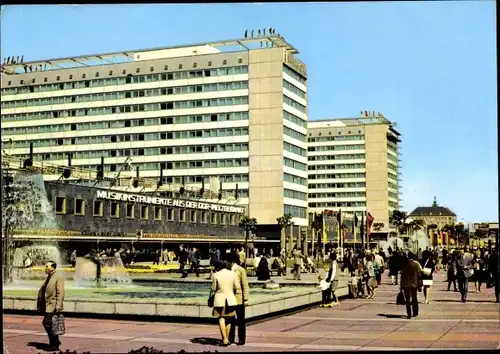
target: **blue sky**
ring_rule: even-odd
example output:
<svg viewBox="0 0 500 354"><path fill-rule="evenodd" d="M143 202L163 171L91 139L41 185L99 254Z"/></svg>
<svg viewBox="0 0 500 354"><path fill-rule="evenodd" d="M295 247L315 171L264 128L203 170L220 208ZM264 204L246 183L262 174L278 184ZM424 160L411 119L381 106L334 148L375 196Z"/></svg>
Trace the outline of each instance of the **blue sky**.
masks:
<svg viewBox="0 0 500 354"><path fill-rule="evenodd" d="M467 222L498 220L497 104L495 16L495 3L491 1L442 2L315 3L158 5L18 6L7 6L3 13L1 28L1 57L24 54L25 61L49 58L239 38L246 29L273 27L300 51L299 57L309 66L309 119L348 117L357 116L361 110L380 111L389 119L397 122L397 128L402 134L403 210L411 211L415 207L430 204L435 196L440 204L447 206Z"/></svg>

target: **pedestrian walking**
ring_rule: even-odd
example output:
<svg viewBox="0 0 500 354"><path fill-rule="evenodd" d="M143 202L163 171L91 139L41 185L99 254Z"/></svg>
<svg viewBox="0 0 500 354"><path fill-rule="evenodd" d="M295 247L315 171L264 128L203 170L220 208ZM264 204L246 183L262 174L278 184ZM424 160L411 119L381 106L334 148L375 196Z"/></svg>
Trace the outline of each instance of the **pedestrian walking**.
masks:
<svg viewBox="0 0 500 354"><path fill-rule="evenodd" d="M182 276L180 277L185 278L186 278L188 274L187 273L185 269L186 264L188 259L188 254L186 250L183 245L180 245L179 248L178 260L179 266L179 271L181 272Z"/></svg>
<svg viewBox="0 0 500 354"><path fill-rule="evenodd" d="M461 251L457 260L456 259L457 269L457 278L458 282L459 290L461 294L461 300L464 304L467 300L468 292L468 287L469 279L474 272L472 265L472 256L469 252L469 247L465 246L463 250Z"/></svg>
<svg viewBox="0 0 500 354"><path fill-rule="evenodd" d="M457 272L456 255L453 251L448 255L447 266L447 280L448 284L447 291L450 291L451 284L453 283L454 287L454 291L456 292L458 291L457 286Z"/></svg>
<svg viewBox="0 0 500 354"><path fill-rule="evenodd" d="M230 329L228 339L230 343L235 343L235 327L238 326L238 340L237 345L245 345L246 341L245 307L248 306L249 296L249 287L246 270L241 265L241 259L238 253L233 253L231 269L237 276L237 280L240 285L240 288L236 290L235 294L237 303L235 311L236 311L236 315L233 319Z"/></svg>
<svg viewBox="0 0 500 354"><path fill-rule="evenodd" d="M56 327L54 321L57 315L59 320L62 310L63 312L64 290L64 279L56 272L57 264L53 261L49 261L45 266L46 279L39 291L37 301L37 311L44 315L42 322L44 328L48 336L49 340L47 351L58 351L61 344L59 337L60 333L54 333L55 327Z"/></svg>
<svg viewBox="0 0 500 354"><path fill-rule="evenodd" d="M407 315L408 319L418 316L419 310L417 293L422 286L421 281L421 267L419 263L414 260L415 256L412 252L408 252L408 258L404 262L401 277L400 285L400 289L404 292L406 307Z"/></svg>
<svg viewBox="0 0 500 354"><path fill-rule="evenodd" d="M430 291L433 284L433 274L435 270L436 266L431 252L427 251L423 251L422 260L420 261L422 268L422 277L423 291L425 299L425 304L429 304Z"/></svg>
<svg viewBox="0 0 500 354"><path fill-rule="evenodd" d="M302 259L303 257L301 253L301 251L299 248L294 251L294 280L301 280L301 269Z"/></svg>
<svg viewBox="0 0 500 354"><path fill-rule="evenodd" d="M211 292L213 293L213 316L218 318L219 326L223 342L222 345L226 347L230 345L229 335L233 318L236 314L237 299L236 298L235 293L241 292L240 284L238 282L237 274L229 269L229 264L225 261L218 261L214 266L215 272L212 278Z"/></svg>

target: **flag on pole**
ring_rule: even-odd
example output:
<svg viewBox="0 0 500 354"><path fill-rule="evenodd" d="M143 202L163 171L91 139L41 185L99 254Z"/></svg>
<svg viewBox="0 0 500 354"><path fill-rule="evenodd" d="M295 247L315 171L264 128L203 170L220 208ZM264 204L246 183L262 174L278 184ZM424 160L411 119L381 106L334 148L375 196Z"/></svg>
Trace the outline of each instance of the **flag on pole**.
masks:
<svg viewBox="0 0 500 354"><path fill-rule="evenodd" d="M322 220L322 229L323 243L326 244L327 242L328 237L327 236L326 224L325 211L323 211Z"/></svg>
<svg viewBox="0 0 500 354"><path fill-rule="evenodd" d="M365 212L363 212L362 215L361 223L360 228L360 234L361 244L364 248L364 241L365 223L364 218Z"/></svg>
<svg viewBox="0 0 500 354"><path fill-rule="evenodd" d="M367 238L368 244L370 241L370 237L371 229L372 223L373 225L374 218L368 211L367 214L367 226L366 224L367 232Z"/></svg>
<svg viewBox="0 0 500 354"><path fill-rule="evenodd" d="M356 233L356 229L358 225L358 219L356 213L354 213L353 225L352 232L353 232L354 244L358 243L357 242Z"/></svg>

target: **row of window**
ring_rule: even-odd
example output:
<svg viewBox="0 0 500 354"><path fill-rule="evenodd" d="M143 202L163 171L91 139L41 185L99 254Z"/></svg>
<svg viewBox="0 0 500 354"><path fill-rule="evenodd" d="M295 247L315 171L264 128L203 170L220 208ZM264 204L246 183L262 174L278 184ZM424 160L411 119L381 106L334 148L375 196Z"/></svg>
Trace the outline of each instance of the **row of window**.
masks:
<svg viewBox="0 0 500 354"><path fill-rule="evenodd" d="M396 153L398 153L398 149L396 148L395 144L388 142L387 145L388 150L392 151Z"/></svg>
<svg viewBox="0 0 500 354"><path fill-rule="evenodd" d="M286 173L284 173L284 181L292 183L299 184L305 186L307 186L307 180L308 179L297 176Z"/></svg>
<svg viewBox="0 0 500 354"><path fill-rule="evenodd" d="M92 203L92 216L97 217L104 217L134 219L138 218L145 221L151 220L160 221L202 223L206 223L224 225L238 225L242 215L229 214L213 212L168 208L161 206L153 206L130 203L111 202L107 203L100 200L94 200ZM69 212L76 216L84 216L89 214L89 208L87 200L77 198L73 199L73 208L68 208L68 201L66 197L56 197L54 204L55 213L59 215L65 215ZM105 208L105 204L109 204L109 208Z"/></svg>
<svg viewBox="0 0 500 354"><path fill-rule="evenodd" d="M339 201L335 202L317 202L309 203L309 207L312 208L329 208L356 207L366 207L366 202L346 202Z"/></svg>
<svg viewBox="0 0 500 354"><path fill-rule="evenodd" d="M308 161L320 161L339 160L346 160L361 159L365 159L365 154L363 153L361 154L353 154L333 155L324 155L308 156Z"/></svg>
<svg viewBox="0 0 500 354"><path fill-rule="evenodd" d="M360 140L364 140L364 135L348 135L344 136L330 136L322 137L308 138L308 142L320 142L341 141Z"/></svg>
<svg viewBox="0 0 500 354"><path fill-rule="evenodd" d="M323 146L312 146L308 147L308 151L313 152L319 152L334 151L355 150L364 150L365 148L365 144L354 144L352 145L343 145Z"/></svg>
<svg viewBox="0 0 500 354"><path fill-rule="evenodd" d="M395 210L399 209L399 204L396 202L389 201L388 204L389 208L393 209L397 209Z"/></svg>
<svg viewBox="0 0 500 354"><path fill-rule="evenodd" d="M70 138L44 139L17 141L11 143L10 148L25 148L29 147L32 141L34 147L45 147L71 145L100 144L136 141L153 141L169 139L184 139L203 138L218 137L241 136L248 135L248 128L219 128L221 129L201 130L192 130L158 133L152 133L146 134L142 133L136 134L111 135Z"/></svg>
<svg viewBox="0 0 500 354"><path fill-rule="evenodd" d="M366 197L366 193L364 192L340 192L336 193L309 193L309 198L333 198L352 197Z"/></svg>
<svg viewBox="0 0 500 354"><path fill-rule="evenodd" d="M307 128L307 120L305 120L294 115L284 110L283 111L283 118L287 120L304 128Z"/></svg>
<svg viewBox="0 0 500 354"><path fill-rule="evenodd" d="M289 136L302 142L306 143L307 141L307 137L306 135L296 131L286 126L284 126L284 134Z"/></svg>
<svg viewBox="0 0 500 354"><path fill-rule="evenodd" d="M239 144L221 144L205 145L183 146L170 147L150 148L129 149L115 150L100 150L94 151L72 152L72 159L86 159L106 157L135 156L146 156L180 154L209 153L244 151L248 151L248 143L243 143ZM45 153L41 154L35 154L34 157L45 161L56 160L64 160L68 157L66 153Z"/></svg>
<svg viewBox="0 0 500 354"><path fill-rule="evenodd" d="M307 208L303 207L294 206L288 205L284 205L284 214L290 214L294 217L296 218L300 218L305 219L307 214Z"/></svg>
<svg viewBox="0 0 500 354"><path fill-rule="evenodd" d="M11 114L2 116L3 122L13 121L30 120L75 117L103 115L110 114L130 113L141 112L167 110L177 109L198 108L215 107L237 105L243 105L248 104L248 96L238 96L240 97L217 98L211 99L191 100L168 102L160 102L145 104L111 106L70 110L63 110L23 113L25 114Z"/></svg>
<svg viewBox="0 0 500 354"><path fill-rule="evenodd" d="M320 170L341 169L364 169L366 164L362 163L358 163L356 164L338 164L324 165L320 165L308 166L308 170Z"/></svg>
<svg viewBox="0 0 500 354"><path fill-rule="evenodd" d="M91 102L131 98L150 97L165 95L186 94L206 92L225 91L233 90L248 89L248 81L239 81L235 82L219 83L182 86L164 88L140 90L90 94L84 95L79 95L52 97L29 100L22 100L2 102L1 108L5 109L49 105L65 104Z"/></svg>
<svg viewBox="0 0 500 354"><path fill-rule="evenodd" d="M305 193L288 189L284 189L284 197L294 199L306 201L307 199L307 193Z"/></svg>
<svg viewBox="0 0 500 354"><path fill-rule="evenodd" d="M307 165L303 163L289 159L285 157L284 160L284 165L292 168L304 171L307 171Z"/></svg>
<svg viewBox="0 0 500 354"><path fill-rule="evenodd" d="M283 87L289 91L304 99L306 99L306 92L305 92L296 86L289 82L285 80L283 80Z"/></svg>
<svg viewBox="0 0 500 354"><path fill-rule="evenodd" d="M3 128L2 131L4 135L28 134L48 133L70 131L78 131L102 129L114 129L141 126L150 126L170 124L183 124L209 122L226 121L231 121L248 120L249 115L248 112L233 112L229 113L210 114L200 115L193 115L175 116L156 118L129 119L103 122L79 123L35 126L29 127Z"/></svg>
<svg viewBox="0 0 500 354"><path fill-rule="evenodd" d="M248 66L237 66L225 68L190 71L183 71L172 73L137 75L130 75L118 78L112 78L88 80L69 82L57 84L43 84L12 88L6 88L2 89L2 95L23 94L28 93L53 91L69 89L110 86L115 85L121 85L135 83L153 82L169 80L176 80L194 78L220 76L246 74L248 73ZM126 70L122 70L122 74L127 75ZM82 74L82 78L86 79L86 74ZM21 85L30 83L21 81ZM7 85L11 86L11 81L8 81ZM136 74L141 73L138 68ZM183 69L181 63L179 69ZM69 80L73 79L71 74ZM35 83L33 78L31 84ZM165 66L166 70L168 70L168 66ZM43 79L46 83L47 78ZM56 80L59 81L60 77Z"/></svg>
<svg viewBox="0 0 500 354"><path fill-rule="evenodd" d="M326 174L311 174L309 175L309 179L313 180L314 179L342 179L361 178L365 178L367 174L363 173L346 173L334 174L328 173Z"/></svg>
<svg viewBox="0 0 500 354"><path fill-rule="evenodd" d="M399 199L399 197L398 193L393 192L389 191L388 194L388 196L393 198L395 199Z"/></svg>
<svg viewBox="0 0 500 354"><path fill-rule="evenodd" d="M345 131L339 130L337 133L337 135L343 135L343 132ZM353 131L349 130L347 131L347 135L352 134L352 132ZM318 134L319 138L320 136L321 138L322 134L320 131ZM329 136L333 135L331 131L329 132L328 133ZM358 130L358 134L360 134L363 132L360 130ZM312 136L313 133L309 133L309 136Z"/></svg>
<svg viewBox="0 0 500 354"><path fill-rule="evenodd" d="M363 188L367 185L366 184L365 182L353 182L349 183L314 183L310 183L308 186L309 189L320 189L341 188Z"/></svg>
<svg viewBox="0 0 500 354"><path fill-rule="evenodd" d="M284 150L288 151L295 154L306 157L307 155L307 150L303 148L297 146L286 142L284 142Z"/></svg>
<svg viewBox="0 0 500 354"><path fill-rule="evenodd" d="M294 79L303 84L306 85L307 81L306 78L296 72L285 65L283 65L283 72L285 73Z"/></svg>
<svg viewBox="0 0 500 354"><path fill-rule="evenodd" d="M388 182L389 189L390 188L397 190L398 190L398 185L391 182Z"/></svg>
<svg viewBox="0 0 500 354"><path fill-rule="evenodd" d="M305 106L299 103L285 95L283 95L283 103L288 105L302 112L302 113L306 113L307 110Z"/></svg>

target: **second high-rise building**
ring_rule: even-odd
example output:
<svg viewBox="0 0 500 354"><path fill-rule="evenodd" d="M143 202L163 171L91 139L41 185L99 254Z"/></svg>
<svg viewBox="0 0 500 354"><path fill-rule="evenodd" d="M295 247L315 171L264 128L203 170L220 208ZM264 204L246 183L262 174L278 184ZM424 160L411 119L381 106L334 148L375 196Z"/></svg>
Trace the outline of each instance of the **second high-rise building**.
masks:
<svg viewBox="0 0 500 354"><path fill-rule="evenodd" d="M363 112L359 118L336 119L310 121L308 125L309 183L309 203L310 211L335 210L340 210L351 218L354 213L358 213L358 218L363 213L367 211L375 218L374 222L384 224L378 231L385 237L389 231L389 216L391 211L399 208L399 149L400 135L395 128L394 124L379 114Z"/></svg>

